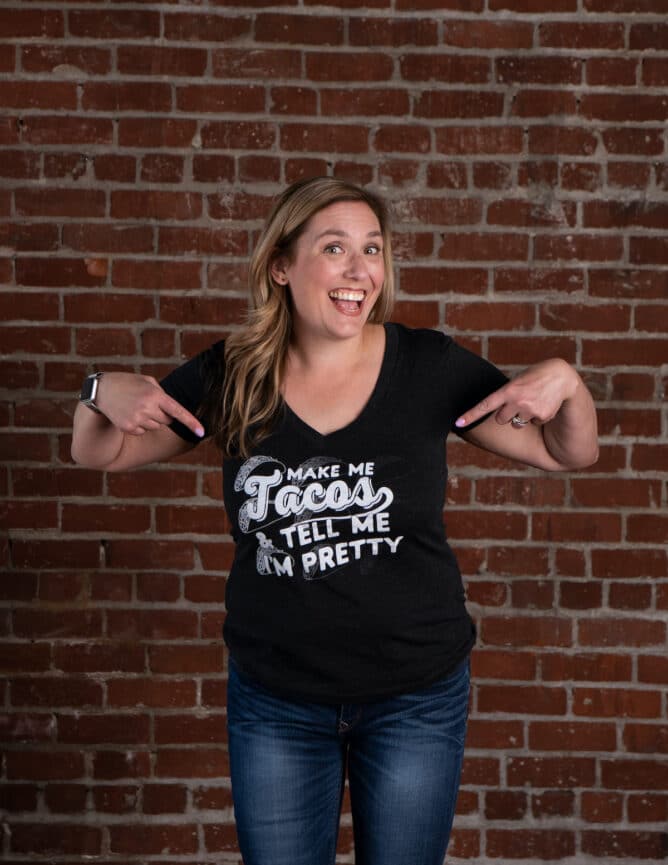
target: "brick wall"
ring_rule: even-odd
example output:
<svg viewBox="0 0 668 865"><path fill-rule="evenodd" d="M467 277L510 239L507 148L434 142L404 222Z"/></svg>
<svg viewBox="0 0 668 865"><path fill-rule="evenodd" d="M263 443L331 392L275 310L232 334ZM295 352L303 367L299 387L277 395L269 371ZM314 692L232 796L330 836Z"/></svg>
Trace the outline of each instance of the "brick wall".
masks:
<svg viewBox="0 0 668 865"><path fill-rule="evenodd" d="M71 465L69 435L75 393L84 374L98 368L162 373L235 325L244 306L244 263L270 199L288 180L326 172L379 187L394 205L400 298L395 318L409 324L446 328L511 373L545 356L559 354L580 367L600 404L601 458L596 468L574 475L540 476L458 444L453 445L448 524L465 570L472 611L480 624L467 761L451 850L452 862L658 860L668 858L666 486L666 418L661 408L667 353L668 173L665 126L668 115L668 27L663 0L380 0L323 5L294 0L201 3L0 2L0 236L2 519L1 703L3 828L0 855L7 862L220 862L238 862L231 811L224 727L223 591L233 549L221 507L218 456L208 445L171 465L111 477ZM344 815L340 862L352 861L349 818Z"/></svg>

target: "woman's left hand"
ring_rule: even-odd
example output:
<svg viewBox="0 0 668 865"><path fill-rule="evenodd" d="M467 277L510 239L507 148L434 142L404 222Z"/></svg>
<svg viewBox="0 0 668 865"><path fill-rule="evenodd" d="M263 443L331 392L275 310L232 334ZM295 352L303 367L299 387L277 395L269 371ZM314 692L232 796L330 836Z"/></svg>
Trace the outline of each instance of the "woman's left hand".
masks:
<svg viewBox="0 0 668 865"><path fill-rule="evenodd" d="M538 363L530 367L468 411L456 421L456 427L464 427L492 412L497 423L504 425L512 422L514 418L519 418L523 425L530 421L541 426L556 416L565 400L573 397L581 380L576 371L563 359L553 358Z"/></svg>
<svg viewBox="0 0 668 865"><path fill-rule="evenodd" d="M561 470L586 467L596 461L598 453L596 412L591 395L575 369L562 359L554 358L533 365L468 411L456 421L455 426L460 428L468 426L486 415L491 416L471 430L462 430L462 436L473 443L492 452L529 465L549 470Z"/></svg>

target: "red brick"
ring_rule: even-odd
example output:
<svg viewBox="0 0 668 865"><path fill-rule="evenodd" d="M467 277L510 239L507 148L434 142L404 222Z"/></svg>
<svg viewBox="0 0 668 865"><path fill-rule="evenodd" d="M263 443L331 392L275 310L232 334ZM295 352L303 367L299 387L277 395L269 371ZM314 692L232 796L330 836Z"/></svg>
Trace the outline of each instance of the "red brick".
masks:
<svg viewBox="0 0 668 865"><path fill-rule="evenodd" d="M569 292L580 292L584 287L584 279L582 270L571 268L543 269L535 268L496 268L494 275L494 291L499 292L525 292L550 294L556 292L561 294Z"/></svg>
<svg viewBox="0 0 668 865"><path fill-rule="evenodd" d="M31 671L46 671L50 665L50 645L46 642L32 642L28 644L24 642L9 642L5 641L0 644L0 669L4 672L16 672L25 673Z"/></svg>
<svg viewBox="0 0 668 865"><path fill-rule="evenodd" d="M194 639L197 635L197 615L195 611L163 608L158 610L146 609L133 610L129 609L115 609L107 611L107 632L109 636L117 639L132 640L140 638L152 640L181 638L186 639Z"/></svg>
<svg viewBox="0 0 668 865"><path fill-rule="evenodd" d="M585 583L573 581L572 582L562 581L559 588L559 598L561 606L568 609L586 609L597 608L601 606L603 597L602 586L598 583L592 581Z"/></svg>
<svg viewBox="0 0 668 865"><path fill-rule="evenodd" d="M491 91L447 90L445 91L430 91L424 92L416 98L414 113L415 117L438 118L468 118L499 117L503 114L503 93Z"/></svg>
<svg viewBox="0 0 668 865"><path fill-rule="evenodd" d="M182 228L161 227L159 231L158 251L162 254L174 254L233 255L243 255L247 252L248 236L246 232L240 231L203 228Z"/></svg>
<svg viewBox="0 0 668 865"><path fill-rule="evenodd" d="M649 185L651 174L649 165L635 162L614 162L608 161L607 169L608 183L610 187L632 188L643 189Z"/></svg>
<svg viewBox="0 0 668 865"><path fill-rule="evenodd" d="M313 115L317 114L318 93L311 88L286 86L272 87L270 92L271 104L271 112L281 114L296 114Z"/></svg>
<svg viewBox="0 0 668 865"><path fill-rule="evenodd" d="M0 106L4 108L12 108L23 109L34 108L54 111L75 111L77 107L77 95L76 84L69 81L40 81L37 87L35 81L14 81L0 81Z"/></svg>
<svg viewBox="0 0 668 865"><path fill-rule="evenodd" d="M631 823L652 822L665 823L668 819L668 795L664 795L648 793L647 794L629 795L627 806L628 818Z"/></svg>
<svg viewBox="0 0 668 865"><path fill-rule="evenodd" d="M504 199L490 202L487 209L487 224L492 225L514 225L526 227L560 225L558 226L574 225L576 220L576 212L574 204L570 202L564 202L556 208L552 205L543 206L534 202L526 201L519 199Z"/></svg>
<svg viewBox="0 0 668 865"><path fill-rule="evenodd" d="M473 176L473 184L476 188L493 189L509 188L512 183L512 169L509 164L498 162L479 162L473 164L472 168Z"/></svg>
<svg viewBox="0 0 668 865"><path fill-rule="evenodd" d="M267 156L259 156L251 155L244 157L240 157L238 161L239 180L246 182L261 182L270 181L277 182L280 178L281 164L278 158Z"/></svg>
<svg viewBox="0 0 668 865"><path fill-rule="evenodd" d="M153 249L154 237L153 229L149 226L125 226L121 225L73 223L64 225L62 246L72 249L87 252L118 253L149 252Z"/></svg>
<svg viewBox="0 0 668 865"><path fill-rule="evenodd" d="M312 45L339 45L343 44L344 22L341 17L290 14L258 13L255 20L255 39L259 42L285 42L291 45L303 44Z"/></svg>
<svg viewBox="0 0 668 865"><path fill-rule="evenodd" d="M56 751L51 747L46 751L42 751L35 748L28 751L7 751L5 755L6 767L6 777L10 780L64 780L82 778L85 772L83 752L75 751L60 750Z"/></svg>
<svg viewBox="0 0 668 865"><path fill-rule="evenodd" d="M624 725L623 741L626 750L633 753L662 754L668 753L668 728L664 725L630 723Z"/></svg>
<svg viewBox="0 0 668 865"><path fill-rule="evenodd" d="M541 325L548 330L564 332L579 331L605 332L610 331L625 331L629 328L631 319L631 306L608 304L604 305L560 304L556 305L546 304L539 307Z"/></svg>
<svg viewBox="0 0 668 865"><path fill-rule="evenodd" d="M540 57L501 57L496 60L495 66L497 81L505 83L560 84L579 84L581 80L583 61L577 58L544 55Z"/></svg>
<svg viewBox="0 0 668 865"><path fill-rule="evenodd" d="M418 17L414 19L399 19L367 17L350 17L348 24L348 39L351 45L360 46L402 46L407 45L434 46L438 45L438 23L425 17Z"/></svg>
<svg viewBox="0 0 668 865"><path fill-rule="evenodd" d="M489 791L485 793L485 806L484 810L485 816L488 820L520 820L525 816L527 809L527 794L522 792L508 791Z"/></svg>
<svg viewBox="0 0 668 865"><path fill-rule="evenodd" d="M491 712L510 713L514 715L524 714L533 715L565 715L567 707L567 698L565 690L559 687L494 685L478 685L478 712Z"/></svg>
<svg viewBox="0 0 668 865"><path fill-rule="evenodd" d="M661 696L657 691L627 690L619 688L600 687L596 688L575 688L573 694L573 714L583 716L619 718L621 717L652 718L659 718L661 711Z"/></svg>
<svg viewBox="0 0 668 865"><path fill-rule="evenodd" d="M488 856L506 859L539 857L547 860L567 858L575 854L575 833L567 830L547 829L516 829L488 829L486 833L486 850Z"/></svg>
<svg viewBox="0 0 668 865"><path fill-rule="evenodd" d="M561 154L575 154L592 156L596 150L597 142L596 136L586 128L580 127L546 126L531 126L529 130L528 145L529 153Z"/></svg>
<svg viewBox="0 0 668 865"><path fill-rule="evenodd" d="M191 192L183 192L131 190L118 190L111 193L111 215L115 218L141 218L164 220L187 220L196 219L202 214L202 200L199 194Z"/></svg>
<svg viewBox="0 0 668 865"><path fill-rule="evenodd" d="M184 824L176 825L150 825L145 822L138 833L136 824L121 825L115 824L109 826L110 850L114 855L119 853L132 856L161 854L168 850L171 855L195 854L199 847L197 826Z"/></svg>
<svg viewBox="0 0 668 865"><path fill-rule="evenodd" d="M542 14L552 12L560 13L567 12L575 12L577 8L577 0L490 0L489 8L494 11L499 10L510 10L519 12L524 14L527 13Z"/></svg>
<svg viewBox="0 0 668 865"><path fill-rule="evenodd" d="M564 189L575 190L580 190L592 192L599 190L602 184L602 170L601 166L588 163L566 163L561 166L560 171L560 184Z"/></svg>
<svg viewBox="0 0 668 865"><path fill-rule="evenodd" d="M140 179L149 183L179 183L183 181L184 165L184 157L174 154L167 154L159 153L157 154L148 154L142 158L141 164Z"/></svg>
<svg viewBox="0 0 668 865"><path fill-rule="evenodd" d="M103 40L156 38L160 36L160 13L152 10L69 10L69 31L72 36L76 36Z"/></svg>
<svg viewBox="0 0 668 865"><path fill-rule="evenodd" d="M6 812L25 812L37 810L37 789L34 785L12 784L4 783L2 789L0 789L0 807Z"/></svg>
<svg viewBox="0 0 668 865"><path fill-rule="evenodd" d="M428 127L398 124L394 125L380 126L373 136L373 147L377 152L427 153L430 148L431 134Z"/></svg>
<svg viewBox="0 0 668 865"><path fill-rule="evenodd" d="M621 260L623 256L623 238L619 236L603 236L580 233L564 235L553 234L537 236L535 240L535 259L540 260L557 260L612 261Z"/></svg>
<svg viewBox="0 0 668 865"><path fill-rule="evenodd" d="M106 195L102 190L86 189L51 188L27 188L15 190L15 196L16 210L20 215L57 216L100 217L105 215L106 203Z"/></svg>
<svg viewBox="0 0 668 865"><path fill-rule="evenodd" d="M223 50L213 50L212 55L213 76L227 78L239 78L268 77L274 80L281 80L293 78L301 78L301 52L295 50L257 49L250 51L243 49L227 48Z"/></svg>
<svg viewBox="0 0 668 865"><path fill-rule="evenodd" d="M158 751L156 760L155 771L155 777L170 777L197 778L201 777L216 778L229 776L229 768L227 751L220 748L169 748Z"/></svg>
<svg viewBox="0 0 668 865"><path fill-rule="evenodd" d="M46 144L73 144L80 147L86 144L111 144L113 139L113 124L110 119L98 117L72 117L40 115L32 116L28 115L22 118L21 135L26 143L39 145Z"/></svg>
<svg viewBox="0 0 668 865"><path fill-rule="evenodd" d="M617 737L615 725L611 723L571 722L544 722L532 721L529 725L529 746L532 751L591 751L595 752L606 751L615 751L617 747Z"/></svg>
<svg viewBox="0 0 668 865"><path fill-rule="evenodd" d="M19 178L37 178L39 175L39 154L34 152L15 150L4 150L2 154L3 155L2 164L0 164L0 176L4 177Z"/></svg>
<svg viewBox="0 0 668 865"><path fill-rule="evenodd" d="M621 521L619 515L610 513L582 512L535 513L532 525L532 536L534 540L564 541L613 542L621 539Z"/></svg>
<svg viewBox="0 0 668 865"><path fill-rule="evenodd" d="M623 814L623 798L619 794L584 792L582 796L582 816L589 822L597 823L616 822L621 821Z"/></svg>
<svg viewBox="0 0 668 865"><path fill-rule="evenodd" d="M196 686L194 680L176 680L172 677L168 679L142 678L126 678L108 679L107 684L107 705L111 707L142 707L171 709L176 708L191 707L196 704Z"/></svg>
<svg viewBox="0 0 668 865"><path fill-rule="evenodd" d="M443 25L444 29L443 40L444 44L460 48L477 48L486 50L497 49L509 50L524 49L530 49L533 44L533 27L530 21L490 21L473 19L462 21L446 19Z"/></svg>
<svg viewBox="0 0 668 865"><path fill-rule="evenodd" d="M376 88L370 89L338 90L329 88L321 93L321 112L323 116L332 115L336 117L351 116L395 115L400 116L407 114L409 110L409 98L407 93L394 89L386 89Z"/></svg>
<svg viewBox="0 0 668 865"><path fill-rule="evenodd" d="M548 617L520 617L516 616L511 619L507 616L499 617L488 617L483 618L481 629L481 638L484 644L515 646L527 646L531 645L546 646L568 646L572 644L572 627L571 622L564 618Z"/></svg>
<svg viewBox="0 0 668 865"><path fill-rule="evenodd" d="M57 715L58 733L58 741L67 743L96 744L102 742L106 743L138 745L147 743L150 738L150 717L146 714L118 714L107 712L103 715L87 715L79 713L75 716L71 715Z"/></svg>
<svg viewBox="0 0 668 865"><path fill-rule="evenodd" d="M344 152L355 153L365 153L368 148L368 131L365 127L346 124L345 126L324 124L288 124L281 126L280 145L283 149L291 151L297 150L315 152L319 151L340 153Z"/></svg>
<svg viewBox="0 0 668 865"><path fill-rule="evenodd" d="M520 127L499 125L487 127L455 126L448 126L436 130L436 148L437 152L465 155L481 153L490 154L510 154L519 153L522 148L522 131Z"/></svg>
<svg viewBox="0 0 668 865"><path fill-rule="evenodd" d="M663 148L661 136L658 130L642 127L638 128L630 127L608 128L602 132L602 139L605 147L609 153L617 154L642 155L657 155L662 153Z"/></svg>
<svg viewBox="0 0 668 865"><path fill-rule="evenodd" d="M237 845L236 833L233 825L227 824L207 824L204 828L204 836L206 849L210 852L235 850ZM345 825L339 833L338 848L339 850L345 843L347 833Z"/></svg>
<svg viewBox="0 0 668 865"><path fill-rule="evenodd" d="M130 751L96 751L93 756L93 775L94 779L115 780L129 778L135 778L148 777L151 771L151 756L149 752L137 748Z"/></svg>
<svg viewBox="0 0 668 865"><path fill-rule="evenodd" d="M571 816L574 811L574 806L575 796L573 792L559 791L546 791L538 795L534 794L531 797L531 812L534 817L538 818L542 817Z"/></svg>
<svg viewBox="0 0 668 865"><path fill-rule="evenodd" d="M439 258L451 261L469 260L474 262L484 260L498 260L502 261L517 260L525 260L528 252L528 237L519 233L512 234L497 232L490 233L446 233L442 235L441 246L439 250Z"/></svg>
<svg viewBox="0 0 668 865"><path fill-rule="evenodd" d="M653 87L665 87L668 82L668 62L663 58L645 58L642 62L642 81L646 86Z"/></svg>
<svg viewBox="0 0 668 865"><path fill-rule="evenodd" d="M401 56L399 64L402 78L408 81L429 81L467 83L487 83L490 79L490 63L488 58L482 56L435 54L419 53L421 54L405 54Z"/></svg>
<svg viewBox="0 0 668 865"><path fill-rule="evenodd" d="M524 747L525 741L522 721L493 720L487 721L476 717L469 719L467 730L467 747L474 749L514 749Z"/></svg>
<svg viewBox="0 0 668 865"><path fill-rule="evenodd" d="M276 128L273 124L258 122L236 120L223 122L215 121L203 123L201 131L202 147L225 150L232 149L250 149L254 151L271 148L276 140ZM191 136L196 132L194 127Z"/></svg>
<svg viewBox="0 0 668 865"><path fill-rule="evenodd" d="M86 786L82 784L50 784L46 786L44 795L47 808L53 813L75 813L85 811L87 792Z"/></svg>
<svg viewBox="0 0 668 865"><path fill-rule="evenodd" d="M187 674L220 673L224 667L223 648L220 642L210 644L200 644L172 646L168 645L154 645L149 648L149 666L152 674L168 674L173 673L183 675Z"/></svg>
<svg viewBox="0 0 668 865"><path fill-rule="evenodd" d="M95 176L98 180L111 180L119 182L134 182L136 175L136 161L134 157L115 154L96 154L94 158L93 165Z"/></svg>
<svg viewBox="0 0 668 865"><path fill-rule="evenodd" d="M203 717L193 717L192 713L183 715L173 714L155 719L155 740L157 744L214 743L227 742L227 732L224 714L212 712Z"/></svg>
<svg viewBox="0 0 668 865"><path fill-rule="evenodd" d="M509 786L520 786L528 784L534 787L565 787L569 789L576 787L589 787L593 785L596 771L596 762L595 758L575 757L510 757L508 763L507 770L508 782Z"/></svg>
<svg viewBox="0 0 668 865"><path fill-rule="evenodd" d="M602 760L601 765L603 785L607 787L616 787L620 789L637 789L645 791L653 789L668 789L668 777L665 772L665 764L647 760L620 760L614 761Z"/></svg>
<svg viewBox="0 0 668 865"><path fill-rule="evenodd" d="M252 17L241 17L204 14L195 11L191 13L164 13L164 30L166 39L182 41L187 40L198 42L230 42L242 37L250 35L252 24Z"/></svg>
<svg viewBox="0 0 668 865"><path fill-rule="evenodd" d="M462 783L464 786L473 785L494 785L498 786L500 781L499 766L499 760L494 758L473 757L465 755L462 774Z"/></svg>
<svg viewBox="0 0 668 865"><path fill-rule="evenodd" d="M664 265L668 264L668 238L662 237L655 237L633 236L630 239L630 250L629 259L632 264L653 264Z"/></svg>
<svg viewBox="0 0 668 865"><path fill-rule="evenodd" d="M0 39L58 38L64 36L64 19L63 12L58 10L22 9L16 8L10 10L0 23Z"/></svg>
<svg viewBox="0 0 668 865"><path fill-rule="evenodd" d="M641 50L654 49L659 51L664 50L668 40L668 24L658 21L657 22L639 23L632 23L630 27L629 36L629 46L631 50Z"/></svg>
<svg viewBox="0 0 668 865"><path fill-rule="evenodd" d="M137 350L136 335L130 328L85 328L81 327L76 330L75 336L76 352L81 355L97 358L105 356L116 357L124 355L134 356Z"/></svg>
<svg viewBox="0 0 668 865"><path fill-rule="evenodd" d="M71 45L63 45L55 44L32 44L24 45L21 50L21 62L23 70L33 73L53 73L57 75L60 71L59 66L75 67L79 71L92 75L104 75L110 72L111 66L111 51L107 48Z"/></svg>
<svg viewBox="0 0 668 865"><path fill-rule="evenodd" d="M120 82L89 82L83 85L82 106L85 110L113 111L141 111L166 112L171 109L172 96L171 85L166 83L148 82L142 81L141 84L124 81Z"/></svg>
<svg viewBox="0 0 668 865"><path fill-rule="evenodd" d="M665 854L665 834L661 832L635 832L615 829L603 831L586 830L581 833L582 852L586 855L591 855L599 857L628 857L637 861L662 858Z"/></svg>
<svg viewBox="0 0 668 865"><path fill-rule="evenodd" d="M539 41L542 46L553 48L598 49L620 50L625 48L624 31L624 24L618 23L549 22L539 25L538 29Z"/></svg>
<svg viewBox="0 0 668 865"><path fill-rule="evenodd" d="M654 543L658 545L665 544L668 537L668 517L660 514L632 514L628 516L627 529L627 540L631 542L650 543Z"/></svg>
<svg viewBox="0 0 668 865"><path fill-rule="evenodd" d="M124 288L144 289L151 291L179 290L200 288L202 284L201 270L202 262L198 260L176 260L164 261L156 259L145 260L116 258L113 263L112 272L112 284L117 287Z"/></svg>
<svg viewBox="0 0 668 865"><path fill-rule="evenodd" d="M143 812L152 814L169 813L185 813L187 802L187 789L185 785L167 784L145 784L143 788Z"/></svg>
<svg viewBox="0 0 668 865"><path fill-rule="evenodd" d="M668 287L668 276L664 270L637 270L620 268L611 270L607 269L591 269L589 275L589 291L593 296L608 297L629 297L635 299L645 298L643 299L663 298Z"/></svg>
<svg viewBox="0 0 668 865"><path fill-rule="evenodd" d="M207 50L195 48L177 48L162 46L144 45L119 46L117 50L117 67L119 72L123 74L140 75L167 75L177 77L199 77L203 75L207 66Z"/></svg>
<svg viewBox="0 0 668 865"><path fill-rule="evenodd" d="M124 498L132 497L171 498L189 497L195 495L197 479L195 473L188 471L177 471L173 467L168 470L154 469L143 469L131 474L123 473L110 475L107 480L108 486L108 494L113 497Z"/></svg>
<svg viewBox="0 0 668 865"><path fill-rule="evenodd" d="M635 59L619 57L594 57L587 60L586 71L587 84L594 86L635 86L638 61Z"/></svg>
<svg viewBox="0 0 668 865"><path fill-rule="evenodd" d="M664 96L639 93L632 94L620 92L609 93L586 93L581 97L580 110L581 115L590 120L602 120L608 122L620 122L627 123L632 122L665 121L668 117L668 98Z"/></svg>
<svg viewBox="0 0 668 865"><path fill-rule="evenodd" d="M16 823L11 826L11 852L22 854L30 853L42 856L55 855L77 855L92 856L101 854L102 831L99 827L49 823Z"/></svg>
<svg viewBox="0 0 668 865"><path fill-rule="evenodd" d="M96 811L104 813L112 813L116 814L134 812L136 811L138 806L139 790L137 786L123 785L96 785L93 789L93 799Z"/></svg>

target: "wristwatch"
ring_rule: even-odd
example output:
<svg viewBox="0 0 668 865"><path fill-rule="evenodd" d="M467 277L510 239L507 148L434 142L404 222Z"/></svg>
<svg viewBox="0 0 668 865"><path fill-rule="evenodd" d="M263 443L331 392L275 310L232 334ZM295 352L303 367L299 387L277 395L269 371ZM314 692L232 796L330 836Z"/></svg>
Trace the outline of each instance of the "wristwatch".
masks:
<svg viewBox="0 0 668 865"><path fill-rule="evenodd" d="M86 406L98 414L103 414L95 403L100 379L103 374L101 371L90 375L84 379L79 396L79 401Z"/></svg>

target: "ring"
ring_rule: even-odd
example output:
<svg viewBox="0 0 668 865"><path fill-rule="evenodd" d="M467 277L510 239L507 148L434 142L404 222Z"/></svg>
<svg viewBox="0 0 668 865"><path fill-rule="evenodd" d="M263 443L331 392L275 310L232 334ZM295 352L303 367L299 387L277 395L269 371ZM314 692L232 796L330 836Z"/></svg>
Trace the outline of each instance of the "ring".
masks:
<svg viewBox="0 0 668 865"><path fill-rule="evenodd" d="M517 413L511 420L511 425L516 428L520 428L526 425L531 421L527 420L522 420Z"/></svg>

